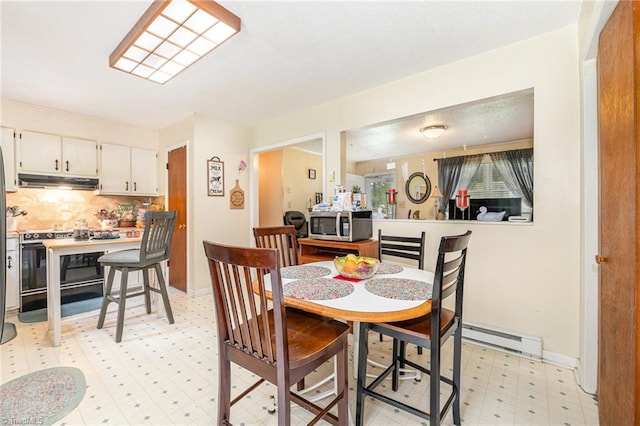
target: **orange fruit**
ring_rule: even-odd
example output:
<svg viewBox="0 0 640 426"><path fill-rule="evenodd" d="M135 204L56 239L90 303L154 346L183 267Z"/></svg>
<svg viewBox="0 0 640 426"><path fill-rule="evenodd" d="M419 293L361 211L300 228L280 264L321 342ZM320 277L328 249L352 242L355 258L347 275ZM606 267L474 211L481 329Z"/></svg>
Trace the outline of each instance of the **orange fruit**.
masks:
<svg viewBox="0 0 640 426"><path fill-rule="evenodd" d="M343 271L347 273L351 273L355 271L357 266L356 262L353 260L347 260L344 265L343 267Z"/></svg>

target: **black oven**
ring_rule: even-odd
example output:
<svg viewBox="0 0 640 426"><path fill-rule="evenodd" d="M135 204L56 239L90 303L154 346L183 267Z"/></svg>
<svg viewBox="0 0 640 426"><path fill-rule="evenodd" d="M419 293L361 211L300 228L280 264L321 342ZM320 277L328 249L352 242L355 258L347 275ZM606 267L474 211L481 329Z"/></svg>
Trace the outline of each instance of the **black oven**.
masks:
<svg viewBox="0 0 640 426"><path fill-rule="evenodd" d="M20 288L20 311L25 312L47 307L47 286L46 249L41 241L46 239L71 238L73 234L69 231L58 231L54 232L44 231L31 231L20 234L21 283ZM97 260L104 252L97 252L88 254L66 255L61 257L61 304L103 296L103 289L104 277L103 268Z"/></svg>

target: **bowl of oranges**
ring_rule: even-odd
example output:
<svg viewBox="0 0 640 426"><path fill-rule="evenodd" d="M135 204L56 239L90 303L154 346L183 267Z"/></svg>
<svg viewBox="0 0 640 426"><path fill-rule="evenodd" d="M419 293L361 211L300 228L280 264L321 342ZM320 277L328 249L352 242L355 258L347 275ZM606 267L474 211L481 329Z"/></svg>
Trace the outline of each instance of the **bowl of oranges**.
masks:
<svg viewBox="0 0 640 426"><path fill-rule="evenodd" d="M334 260L334 264L339 274L347 278L356 279L367 279L373 276L377 271L380 262L377 259L369 257L357 256L353 254L349 254L342 257L336 257Z"/></svg>

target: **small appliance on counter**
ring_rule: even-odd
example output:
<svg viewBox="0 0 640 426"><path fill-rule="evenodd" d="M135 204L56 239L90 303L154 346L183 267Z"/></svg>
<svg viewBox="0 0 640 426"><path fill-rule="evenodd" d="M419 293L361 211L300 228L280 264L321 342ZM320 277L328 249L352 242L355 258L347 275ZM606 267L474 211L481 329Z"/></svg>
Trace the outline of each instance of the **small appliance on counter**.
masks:
<svg viewBox="0 0 640 426"><path fill-rule="evenodd" d="M310 212L309 221L309 238L316 239L338 241L346 241L350 242L369 239L372 237L372 210L345 210L343 211L314 211Z"/></svg>
<svg viewBox="0 0 640 426"><path fill-rule="evenodd" d="M75 225L73 232L73 238L76 240L88 240L90 236L89 231L87 220L83 219L77 219Z"/></svg>

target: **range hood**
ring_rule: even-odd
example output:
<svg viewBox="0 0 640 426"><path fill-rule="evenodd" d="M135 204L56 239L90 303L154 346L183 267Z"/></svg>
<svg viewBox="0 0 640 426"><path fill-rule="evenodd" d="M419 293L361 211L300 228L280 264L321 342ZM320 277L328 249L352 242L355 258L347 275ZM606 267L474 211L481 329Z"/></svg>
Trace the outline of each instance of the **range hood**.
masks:
<svg viewBox="0 0 640 426"><path fill-rule="evenodd" d="M96 190L99 182L97 178L74 177L68 176L38 175L30 174L18 174L18 181L19 187L30 188L56 188L65 189Z"/></svg>

